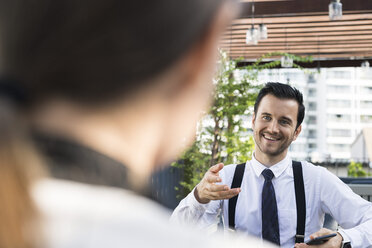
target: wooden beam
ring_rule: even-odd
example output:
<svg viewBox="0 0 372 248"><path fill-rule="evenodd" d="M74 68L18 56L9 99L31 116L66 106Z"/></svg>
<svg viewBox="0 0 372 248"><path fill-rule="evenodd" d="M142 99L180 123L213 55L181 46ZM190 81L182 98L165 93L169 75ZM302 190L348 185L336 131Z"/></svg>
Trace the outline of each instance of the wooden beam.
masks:
<svg viewBox="0 0 372 248"><path fill-rule="evenodd" d="M307 16L293 16L289 17L283 16L262 18L262 22L263 21L268 24L276 23L279 24L294 24L319 23L328 23L332 25L338 25L338 23L343 23L348 21L363 20L368 20L372 19L372 10L368 10L368 13L356 14L344 14L341 20L334 21L330 21L328 14L315 15ZM235 26L241 24L250 24L252 20L251 18L238 18L233 21L232 26ZM256 18L256 23L261 23L261 18Z"/></svg>
<svg viewBox="0 0 372 248"><path fill-rule="evenodd" d="M283 34L287 33L289 35L295 33L326 33L340 31L361 31L372 30L372 21L371 19L371 23L363 25L349 25L345 26L329 27L304 27L282 28L284 27L278 28L272 28L268 27L268 34ZM242 28L242 29L226 31L223 35L223 37L228 37L234 35L245 35L248 28L252 27L251 26L247 26L247 28Z"/></svg>
<svg viewBox="0 0 372 248"><path fill-rule="evenodd" d="M258 47L248 46L244 48L240 46L239 47L221 46L221 48L223 48L228 49L232 51L249 50L282 50L289 49L292 51L300 51L303 49L313 49L318 50L316 49L323 50L330 49L330 45L326 44L319 45L319 46L315 44L309 44L311 45L304 44L296 46L290 46L292 47L287 46L283 43L281 44L276 45L260 46ZM372 45L367 43L361 44L348 44L344 43L346 44L332 44L332 48L342 48L346 50L354 48L363 48L368 49L372 48Z"/></svg>
<svg viewBox="0 0 372 248"><path fill-rule="evenodd" d="M362 59L364 60L359 59L351 60L347 60L336 59L332 60L324 60L314 61L311 63L297 63L304 68L323 68L342 67L360 67L362 62L366 60ZM239 62L237 66L240 67L250 65L254 62L245 61L241 61L243 62ZM371 57L368 61L372 61ZM280 68L280 66L279 66L275 68ZM265 61L264 64L266 63Z"/></svg>
<svg viewBox="0 0 372 248"><path fill-rule="evenodd" d="M278 15L294 14L298 15L304 13L310 13L319 12L328 13L328 6L331 1L321 0L313 0L309 1L299 0L294 0L292 1L283 1L261 2L255 2L255 16L260 17ZM350 11L357 11L372 10L372 1L368 0L342 0L343 8L343 12ZM252 3L248 2L240 3L241 13L241 17L250 17L252 13Z"/></svg>
<svg viewBox="0 0 372 248"><path fill-rule="evenodd" d="M322 35L316 36L317 35L312 36L304 37L306 36L291 37L287 37L287 42L309 42L307 41L321 42L326 41L330 39L334 39L337 38L337 40L342 41L346 41L354 39L371 39L372 42L372 35L370 34L357 34L359 35L348 36L338 35L334 35L320 36ZM272 37L267 40L259 41L259 45L260 43L271 42L283 42L285 41L285 37ZM244 44L245 42L245 38L239 38L235 39L233 38L230 40L222 40L221 43L240 43Z"/></svg>
<svg viewBox="0 0 372 248"><path fill-rule="evenodd" d="M343 35L348 36L351 38L356 35L371 35L372 33L372 29L368 29L370 30L355 30L357 31L351 30L338 31L320 32L300 32L287 34L281 33L269 33L268 36L271 40L274 38L281 38L289 40L292 38L307 37L338 37ZM246 34L240 34L238 35L233 35L229 37L228 36L222 37L225 39L223 40L238 39L244 39L246 38Z"/></svg>
<svg viewBox="0 0 372 248"><path fill-rule="evenodd" d="M318 47L325 46L323 47L336 46L361 46L359 45L372 47L371 41L368 39L364 40L351 40L347 42L343 41L328 41L319 43L315 42L300 42L296 43L274 42L268 42L263 44L261 43L258 47L266 48L282 46L296 47L309 46L314 46ZM249 47L245 44L239 44L233 43L235 44L223 43L225 44L220 44L220 47L224 48L245 47ZM248 46L251 47L256 47L254 46Z"/></svg>
<svg viewBox="0 0 372 248"><path fill-rule="evenodd" d="M359 52L347 53L339 53L333 52L335 53L321 53L314 56L313 55L315 54L305 53L299 53L295 55L300 56L312 56L316 58L326 58L324 59L341 58L346 60L350 60L352 58L361 58L372 57L372 52L367 52L369 53L363 52L364 53ZM243 53L229 53L228 52L229 56L237 58L243 57L247 59L250 59L255 60L259 58L263 55L268 53L255 53L247 51Z"/></svg>

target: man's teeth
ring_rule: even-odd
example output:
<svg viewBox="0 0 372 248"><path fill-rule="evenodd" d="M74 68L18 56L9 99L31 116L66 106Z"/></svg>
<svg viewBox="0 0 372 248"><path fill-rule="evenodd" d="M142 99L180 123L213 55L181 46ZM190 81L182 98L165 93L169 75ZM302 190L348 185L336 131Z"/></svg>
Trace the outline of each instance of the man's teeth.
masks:
<svg viewBox="0 0 372 248"><path fill-rule="evenodd" d="M264 135L264 139L265 138L269 140L275 141L280 140L278 138L274 138L269 136Z"/></svg>

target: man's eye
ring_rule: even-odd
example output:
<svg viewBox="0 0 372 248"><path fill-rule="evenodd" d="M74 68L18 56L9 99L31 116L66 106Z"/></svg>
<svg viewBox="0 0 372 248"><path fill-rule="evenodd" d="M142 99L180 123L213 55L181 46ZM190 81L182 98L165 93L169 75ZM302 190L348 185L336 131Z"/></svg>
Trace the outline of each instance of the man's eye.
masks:
<svg viewBox="0 0 372 248"><path fill-rule="evenodd" d="M267 116L263 116L263 119L266 120L271 120L271 117Z"/></svg>
<svg viewBox="0 0 372 248"><path fill-rule="evenodd" d="M284 125L288 125L289 123L289 122L285 120L281 120L280 123L280 124Z"/></svg>

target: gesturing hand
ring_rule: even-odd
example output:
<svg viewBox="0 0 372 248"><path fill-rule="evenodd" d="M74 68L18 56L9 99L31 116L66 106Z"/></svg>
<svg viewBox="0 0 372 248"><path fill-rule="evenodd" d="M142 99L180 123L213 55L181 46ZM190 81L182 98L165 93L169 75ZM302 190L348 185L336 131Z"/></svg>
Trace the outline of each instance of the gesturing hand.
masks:
<svg viewBox="0 0 372 248"><path fill-rule="evenodd" d="M216 184L217 183L222 181L219 176L219 172L224 166L221 162L211 167L205 174L203 178L200 182L196 187L194 194L196 198L199 202L204 204L208 203L212 200L216 200L229 199L235 196L240 193L241 189L239 188L230 189L229 186Z"/></svg>

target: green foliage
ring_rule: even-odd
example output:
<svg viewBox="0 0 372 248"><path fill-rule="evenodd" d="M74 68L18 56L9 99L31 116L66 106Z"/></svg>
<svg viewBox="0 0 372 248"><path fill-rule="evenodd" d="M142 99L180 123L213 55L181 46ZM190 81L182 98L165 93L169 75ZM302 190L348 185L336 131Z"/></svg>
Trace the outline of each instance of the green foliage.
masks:
<svg viewBox="0 0 372 248"><path fill-rule="evenodd" d="M245 161L251 158L251 152L253 149L253 142L246 127L247 117L252 114L254 104L260 86L256 82L257 76L255 71L237 67L238 60L232 60L227 57L226 53L221 53L220 68L215 79L216 87L216 93L214 96L214 103L210 112L211 119L213 119L213 130L210 142L212 146L211 151L210 166L221 161L226 164L235 163L241 161Z"/></svg>
<svg viewBox="0 0 372 248"><path fill-rule="evenodd" d="M227 164L243 162L251 159L254 148L254 142L246 123L253 112L253 107L259 90L262 86L258 84L257 80L259 71L279 66L281 61L276 60L271 62L261 63L266 59L275 56L282 56L286 55L292 57L294 61L307 62L312 59L308 57L304 58L284 53L273 53L267 54L258 59L254 64L238 68L237 65L242 59L234 60L230 59L225 52L220 52L219 68L214 81L216 85L216 89L214 93L214 102L209 112L205 117L198 125L197 139L190 149L184 153L178 162L173 163L173 166L183 168L184 172L184 180L180 183L183 188L180 192L180 197L183 197L189 193L202 178L209 167L219 162ZM294 67L300 68L295 62Z"/></svg>
<svg viewBox="0 0 372 248"><path fill-rule="evenodd" d="M182 198L190 192L191 192L195 185L201 180L209 166L210 155L207 154L200 151L200 141L196 141L189 149L188 151L184 153L179 161L172 164L172 166L183 168L183 181L179 182L182 187L181 189L176 189L180 192L179 196Z"/></svg>
<svg viewBox="0 0 372 248"><path fill-rule="evenodd" d="M348 166L348 176L351 177L364 177L371 176L371 173L367 173L363 168L362 163L357 163L353 161L351 161L351 162Z"/></svg>

